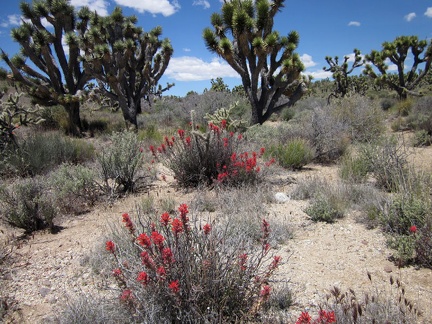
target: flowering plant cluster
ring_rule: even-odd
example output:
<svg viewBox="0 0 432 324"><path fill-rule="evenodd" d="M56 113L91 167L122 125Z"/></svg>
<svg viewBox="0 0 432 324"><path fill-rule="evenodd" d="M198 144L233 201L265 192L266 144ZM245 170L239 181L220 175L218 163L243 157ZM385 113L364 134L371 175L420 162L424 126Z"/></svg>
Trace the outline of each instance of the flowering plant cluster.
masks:
<svg viewBox="0 0 432 324"><path fill-rule="evenodd" d="M237 151L243 139L242 134L232 132L227 130L227 124L226 120L222 120L219 126L212 123L208 123L208 130L204 133L197 131L193 123L191 123L191 130L188 132L180 128L177 132L177 136L165 137L164 142L158 147L150 146L150 150L153 156L162 162L173 171L178 184L184 187L194 187L200 184L220 184L233 186L238 185L255 183L259 181L262 174L262 169L257 160L264 154L265 149L261 148L259 152L246 152L238 153ZM268 166L273 163L274 159L264 164Z"/></svg>
<svg viewBox="0 0 432 324"><path fill-rule="evenodd" d="M336 323L336 319L334 311L330 311L320 310L317 318L313 319L312 318L308 312L302 312L298 319L297 318L296 324L325 324Z"/></svg>
<svg viewBox="0 0 432 324"><path fill-rule="evenodd" d="M280 264L281 256L271 256L268 240L270 229L269 223L262 219L261 246L248 246L246 239L233 246L224 239L225 231L216 231L214 224L190 221L188 205L180 204L177 216L165 212L161 214L157 221L152 220L141 214L135 223L127 213L122 215L126 231L132 251L128 257L128 247L123 247L111 241L106 241L106 249L113 257L115 264L112 273L122 291L119 299L134 310L135 315L145 321L149 311L158 312L157 317L168 321L193 322L199 319L205 319L204 323L214 317L228 321L255 315L259 309L268 299L271 293L269 279Z"/></svg>

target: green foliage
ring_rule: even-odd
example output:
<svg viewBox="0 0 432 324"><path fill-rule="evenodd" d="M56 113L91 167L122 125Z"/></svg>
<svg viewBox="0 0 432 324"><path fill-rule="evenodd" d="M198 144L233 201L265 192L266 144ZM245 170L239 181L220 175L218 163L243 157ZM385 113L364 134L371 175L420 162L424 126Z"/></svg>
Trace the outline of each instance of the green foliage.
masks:
<svg viewBox="0 0 432 324"><path fill-rule="evenodd" d="M111 252L115 277L122 292L121 301L130 307L138 322L154 322L155 317L161 323L178 321L184 323L200 321L209 322L227 322L251 320L255 316L259 317L259 311L270 295L270 281L281 260L279 256L271 255L268 237L270 230L269 223L265 220L261 220L260 243L252 242L243 235L226 239L227 228L199 221L195 216L190 217L187 204L181 204L176 214L163 213L160 217L152 214L145 214L138 210L137 219L128 214L123 214L123 221L126 226L125 230L119 231L114 241L107 241L106 249ZM128 260L126 267L123 260Z"/></svg>
<svg viewBox="0 0 432 324"><path fill-rule="evenodd" d="M63 164L49 175L49 182L52 189L55 202L59 209L64 212L78 214L88 210L88 208L93 206L100 196L100 189L96 181L96 171L82 165L74 165L67 163Z"/></svg>
<svg viewBox="0 0 432 324"><path fill-rule="evenodd" d="M408 116L411 111L413 104L413 100L411 99L406 99L401 101L400 101L396 104L394 108L399 116L405 117Z"/></svg>
<svg viewBox="0 0 432 324"><path fill-rule="evenodd" d="M383 138L360 147L359 158L364 160L364 161L368 167L369 172L371 172L375 178L377 187L384 189L391 192L400 190L405 187L408 174L408 164L407 159L408 153L403 143L398 142L398 138Z"/></svg>
<svg viewBox="0 0 432 324"><path fill-rule="evenodd" d="M275 158L279 165L283 166L282 167L296 170L300 169L307 164L311 162L314 156L313 150L309 143L304 139L298 138L294 138L289 140L286 144L280 144L276 146L271 146L268 151L269 155Z"/></svg>
<svg viewBox="0 0 432 324"><path fill-rule="evenodd" d="M103 148L102 149L97 156L104 185L105 190L111 194L119 192L134 192L136 189L136 183L141 177L140 171L142 171L144 154L136 133L130 132L119 132L111 134L110 139L111 143Z"/></svg>
<svg viewBox="0 0 432 324"><path fill-rule="evenodd" d="M228 85L225 84L222 78L219 77L215 79L211 79L211 86L210 91L223 92L229 92L229 88Z"/></svg>
<svg viewBox="0 0 432 324"><path fill-rule="evenodd" d="M18 148L14 150L8 151L6 158L6 166L9 172L23 176L28 175L36 175L46 173L62 163L69 162L76 164L93 159L94 155L94 149L93 145L81 139L73 139L65 137L57 133L43 133L39 134L35 134L18 143Z"/></svg>
<svg viewBox="0 0 432 324"><path fill-rule="evenodd" d="M425 130L421 129L423 130L419 130L414 133L413 144L413 146L417 147L421 147L430 146L432 143L432 138L430 134Z"/></svg>
<svg viewBox="0 0 432 324"><path fill-rule="evenodd" d="M309 207L304 211L309 215L313 221L321 221L329 223L333 223L337 219L344 217L344 212L337 203L337 201L328 197L322 196L318 196L320 197L315 198Z"/></svg>
<svg viewBox="0 0 432 324"><path fill-rule="evenodd" d="M431 110L432 100L430 96L426 96L428 97L423 97L418 99L412 106L411 112L407 118L407 126L416 131L425 131L427 134L432 135L432 112Z"/></svg>
<svg viewBox="0 0 432 324"><path fill-rule="evenodd" d="M48 196L47 189L43 184L42 179L34 178L17 181L8 187L0 188L0 206L2 211L3 219L13 226L23 229L28 233L49 227L53 229L53 221L57 213L51 198Z"/></svg>
<svg viewBox="0 0 432 324"><path fill-rule="evenodd" d="M348 151L342 156L341 163L339 172L341 179L342 179L348 182L361 183L365 182L367 178L369 170L369 165L365 159Z"/></svg>

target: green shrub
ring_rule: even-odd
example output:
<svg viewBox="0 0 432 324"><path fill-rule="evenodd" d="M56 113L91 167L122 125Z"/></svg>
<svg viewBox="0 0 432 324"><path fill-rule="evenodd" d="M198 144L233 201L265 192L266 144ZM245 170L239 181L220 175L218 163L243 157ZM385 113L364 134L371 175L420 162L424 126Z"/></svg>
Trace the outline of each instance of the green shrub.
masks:
<svg viewBox="0 0 432 324"><path fill-rule="evenodd" d="M432 136L432 111L431 113L432 100L430 96L426 96L418 99L413 106L411 114L407 118L407 123L410 128L417 131L422 131Z"/></svg>
<svg viewBox="0 0 432 324"><path fill-rule="evenodd" d="M385 98L381 100L380 104L383 111L386 111L393 107L397 102L395 99L387 98Z"/></svg>
<svg viewBox="0 0 432 324"><path fill-rule="evenodd" d="M35 178L19 180L7 188L0 188L0 204L4 220L13 226L23 229L28 233L49 227L53 229L53 221L56 215L56 210L51 199L47 194L47 188L44 187L42 180Z"/></svg>
<svg viewBox="0 0 432 324"><path fill-rule="evenodd" d="M358 183L362 183L366 181L369 169L368 161L361 157L362 156L357 156L350 152L346 152L342 158L340 167L339 172L340 177L344 180L350 182Z"/></svg>
<svg viewBox="0 0 432 324"><path fill-rule="evenodd" d="M156 124L149 124L142 130L140 130L138 136L139 140L148 140L156 142L160 142L163 141L163 136L160 131Z"/></svg>
<svg viewBox="0 0 432 324"><path fill-rule="evenodd" d="M359 155L360 159L364 160L367 165L369 170L373 175L376 180L376 186L391 192L400 190L405 186L408 175L408 164L407 159L408 153L404 144L405 143L398 143L398 139L394 137L389 138L383 138L360 147L360 151Z"/></svg>
<svg viewBox="0 0 432 324"><path fill-rule="evenodd" d="M412 109L413 105L413 100L409 98L398 102L394 107L394 108L399 116L403 116L404 117L409 115Z"/></svg>
<svg viewBox="0 0 432 324"><path fill-rule="evenodd" d="M114 268L113 273L121 290L120 299L123 304L129 306L135 316L135 321L148 323L157 318L159 323L230 322L244 322L259 318L259 312L262 306L269 298L271 289L270 285L271 279L281 260L279 256L271 255L268 240L270 229L267 221L262 220L261 239L259 245L242 236L237 236L236 244L227 243L225 239L226 229L190 217L187 204L181 204L176 215L164 213L159 217L141 214L138 209L137 219L133 220L129 214L122 215L126 229L118 233L116 241L106 241L106 250L111 254Z"/></svg>
<svg viewBox="0 0 432 324"><path fill-rule="evenodd" d="M275 158L279 165L285 168L300 169L307 164L311 162L314 156L313 150L309 144L305 139L295 138L290 140L284 145L280 145L269 147L268 154Z"/></svg>
<svg viewBox="0 0 432 324"><path fill-rule="evenodd" d="M54 133L32 135L21 142L18 148L9 152L6 158L6 162L11 172L22 176L43 174L63 163L69 162L74 164L79 163L93 159L94 155L94 146L81 139L73 139Z"/></svg>
<svg viewBox="0 0 432 324"><path fill-rule="evenodd" d="M329 223L333 223L337 219L344 217L344 212L337 203L333 200L326 197L322 196L314 199L311 205L304 211L309 215L313 221L321 221Z"/></svg>
<svg viewBox="0 0 432 324"><path fill-rule="evenodd" d="M110 139L111 143L103 148L97 156L103 181L104 183L105 190L111 193L122 192L134 192L136 188L136 183L142 176L139 172L143 170L144 158L143 150L136 134L131 132L120 132L111 134Z"/></svg>
<svg viewBox="0 0 432 324"><path fill-rule="evenodd" d="M421 147L430 146L432 142L432 138L430 134L425 130L419 130L414 133L413 144L414 147Z"/></svg>
<svg viewBox="0 0 432 324"><path fill-rule="evenodd" d="M78 214L88 210L89 207L93 206L100 196L100 188L96 181L96 172L89 168L82 165L73 165L65 163L49 175L49 182L53 191L53 195L57 206L64 212Z"/></svg>

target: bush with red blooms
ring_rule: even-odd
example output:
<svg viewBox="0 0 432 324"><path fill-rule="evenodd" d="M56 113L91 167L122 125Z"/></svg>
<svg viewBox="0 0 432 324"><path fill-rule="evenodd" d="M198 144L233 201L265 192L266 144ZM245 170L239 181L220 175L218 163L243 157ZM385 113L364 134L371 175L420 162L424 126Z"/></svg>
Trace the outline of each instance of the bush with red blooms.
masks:
<svg viewBox="0 0 432 324"><path fill-rule="evenodd" d="M238 152L239 146L243 139L242 134L230 132L226 129L226 124L223 119L219 126L209 123L207 132L202 133L194 129L193 122L191 131L187 131L179 129L176 136L169 137L165 137L163 143L158 147L150 146L150 150L152 155L173 171L175 179L180 186L185 187L195 187L201 184L211 185L216 183L231 186L238 186L246 184L257 184L262 176L262 166L259 165L259 159L263 154L265 150L263 147L259 152ZM273 163L274 159L264 164L268 166Z"/></svg>
<svg viewBox="0 0 432 324"><path fill-rule="evenodd" d="M325 324L336 323L335 312L331 311L320 310L317 318L313 319L312 318L308 312L302 312L298 319L297 318L296 324Z"/></svg>
<svg viewBox="0 0 432 324"><path fill-rule="evenodd" d="M119 299L133 310L135 318L143 322L151 322L154 318L161 322L229 322L246 320L257 315L260 309L269 298L271 292L270 279L281 262L281 256L271 255L269 242L270 224L264 219L262 220L260 245L250 241L247 236L227 239L226 228L220 229L214 224L189 219L189 210L187 204L181 204L178 209L178 214L163 213L157 220L152 216L141 212L138 207L137 216L134 222L128 213L123 214L123 221L126 230L122 231L124 240L118 238L119 244L112 241L106 242L106 250L112 255L114 264L112 273L122 291Z"/></svg>

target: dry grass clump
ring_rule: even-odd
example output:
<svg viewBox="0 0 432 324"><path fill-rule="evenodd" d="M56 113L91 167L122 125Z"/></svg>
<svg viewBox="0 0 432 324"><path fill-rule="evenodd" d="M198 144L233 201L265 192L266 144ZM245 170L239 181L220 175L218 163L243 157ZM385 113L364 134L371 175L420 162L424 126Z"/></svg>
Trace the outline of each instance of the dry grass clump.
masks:
<svg viewBox="0 0 432 324"><path fill-rule="evenodd" d="M372 288L370 292L366 292L360 296L355 291L351 289L343 291L337 287L333 287L327 297L321 308L334 311L337 323L356 323L360 324L365 323L417 323L421 317L421 313L416 307L414 302L407 297L405 288L401 281L390 276L389 280L390 286L384 291L380 291L376 286ZM372 277L368 272L368 276L373 286Z"/></svg>

